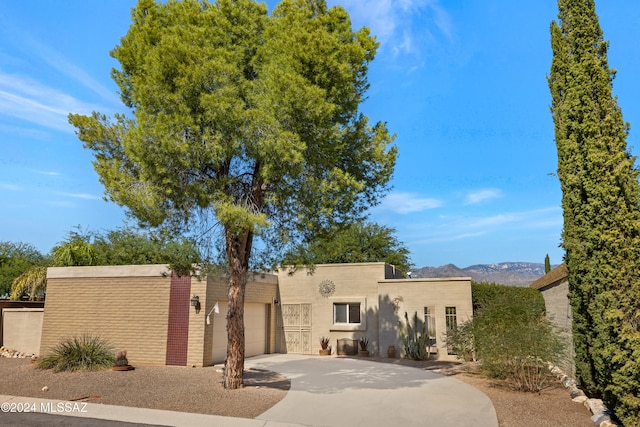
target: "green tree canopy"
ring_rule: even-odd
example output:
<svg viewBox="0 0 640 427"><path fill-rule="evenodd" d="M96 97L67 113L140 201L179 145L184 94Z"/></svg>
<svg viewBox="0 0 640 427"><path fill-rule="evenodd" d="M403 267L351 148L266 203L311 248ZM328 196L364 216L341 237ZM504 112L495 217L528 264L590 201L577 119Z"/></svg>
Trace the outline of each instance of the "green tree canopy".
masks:
<svg viewBox="0 0 640 427"><path fill-rule="evenodd" d="M56 267L71 266L85 266L100 265L100 260L98 254L92 242L93 238L91 234L78 231L70 231L68 238L54 247L51 252L51 264Z"/></svg>
<svg viewBox="0 0 640 427"><path fill-rule="evenodd" d="M13 278L11 285L11 299L16 300L26 296L30 299L43 296L46 291L46 266L60 267L69 266L147 264L168 264L176 272L187 272L191 270L194 264L201 262L195 243L183 237L173 238L164 233L155 233L128 227L102 233L91 232L84 232L80 229L72 230L66 240L58 244L52 249L49 257L37 264L33 264L18 275Z"/></svg>
<svg viewBox="0 0 640 427"><path fill-rule="evenodd" d="M550 272L551 271L551 267L549 255L548 254L545 256L544 263L545 274Z"/></svg>
<svg viewBox="0 0 640 427"><path fill-rule="evenodd" d="M98 265L98 258L95 249L91 243L91 236L78 230L76 231L71 231L67 239L53 248L46 264L33 266L14 279L11 286L11 300L18 300L26 296L31 300L44 296L46 289L47 266L73 266Z"/></svg>
<svg viewBox="0 0 640 427"><path fill-rule="evenodd" d="M160 2L141 0L133 10L131 28L111 54L122 66L111 73L130 112L109 118L96 112L90 116L70 115L70 121L77 129L78 136L95 155L94 166L110 200L126 208L141 224L195 230L197 224L219 223L223 250L229 266L228 347L225 387L241 387L244 362L244 292L255 237L263 241L261 248L272 249L291 247L295 242L333 228L334 224L357 221L387 191L397 152L384 123L371 124L358 109L368 85L366 75L378 45L366 28L353 31L348 13L341 7L328 8L324 0L282 0L269 17L265 4L247 0L221 0L214 2L192 0Z"/></svg>
<svg viewBox="0 0 640 427"><path fill-rule="evenodd" d="M629 126L623 118L612 89L615 71L609 68L607 57L608 43L604 40L593 1L575 0L559 0L559 21L551 23L551 41L553 57L548 81L552 97L552 112L558 156L558 176L561 184L564 225L562 237L568 274L570 303L572 307L577 379L590 395L600 396L626 425L640 425L640 366L637 362L640 350L640 189L634 157L629 154L626 142Z"/></svg>
<svg viewBox="0 0 640 427"><path fill-rule="evenodd" d="M0 298L10 293L13 280L28 270L35 266L42 265L46 262L46 258L31 244L20 242L0 241Z"/></svg>
<svg viewBox="0 0 640 427"><path fill-rule="evenodd" d="M395 235L396 229L370 222L358 222L325 237L314 241L306 245L300 245L286 255L282 265L311 265L327 263L385 262L394 265L402 271L407 272L411 270L410 253L406 247Z"/></svg>
<svg viewBox="0 0 640 427"><path fill-rule="evenodd" d="M122 228L96 235L93 245L98 256L98 264L103 265L155 264L169 264L172 269L179 272L187 272L196 264L200 262L200 257L195 243L183 237L173 238L166 233L145 231L132 228Z"/></svg>

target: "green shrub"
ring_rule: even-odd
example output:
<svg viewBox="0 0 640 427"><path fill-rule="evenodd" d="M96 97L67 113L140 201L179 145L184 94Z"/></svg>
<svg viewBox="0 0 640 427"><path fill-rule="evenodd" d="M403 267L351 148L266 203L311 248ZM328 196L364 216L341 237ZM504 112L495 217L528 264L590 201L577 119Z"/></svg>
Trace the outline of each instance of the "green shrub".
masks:
<svg viewBox="0 0 640 427"><path fill-rule="evenodd" d="M483 281L485 282L472 282L472 297L474 313L487 304L489 304L505 295L509 298L526 299L530 305L531 310L542 315L545 313L545 304L544 299L539 291L533 288L509 286Z"/></svg>
<svg viewBox="0 0 640 427"><path fill-rule="evenodd" d="M465 361L471 361L475 360L475 353L474 330L473 332L474 325L474 321L468 321L449 330L445 337L447 344L452 349L452 353L456 355L456 357Z"/></svg>
<svg viewBox="0 0 640 427"><path fill-rule="evenodd" d="M532 303L531 298L526 292L508 292L494 293L490 299L485 299L476 312L473 319L459 327L457 332L448 338L448 344L453 346L460 358L468 358L472 353L481 363L481 368L484 374L490 377L504 379L511 383L516 390L538 392L544 387L549 376L548 363L558 363L564 353L564 344L562 339L537 305Z"/></svg>
<svg viewBox="0 0 640 427"><path fill-rule="evenodd" d="M108 342L96 336L92 336L87 334L84 334L79 337L67 338L57 345L50 354L43 356L38 362L38 368L43 369L52 369L56 372L84 370L93 371L105 369L114 365L115 361L112 348Z"/></svg>

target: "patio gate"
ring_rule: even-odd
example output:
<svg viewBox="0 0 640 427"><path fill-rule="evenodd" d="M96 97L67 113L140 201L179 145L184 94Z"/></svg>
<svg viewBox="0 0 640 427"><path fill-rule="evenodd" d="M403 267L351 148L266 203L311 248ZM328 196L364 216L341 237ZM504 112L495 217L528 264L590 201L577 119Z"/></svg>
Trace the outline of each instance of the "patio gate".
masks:
<svg viewBox="0 0 640 427"><path fill-rule="evenodd" d="M281 353L311 354L311 304L283 304L280 306L281 316L278 316L278 329L279 337L278 341L279 347L277 351Z"/></svg>

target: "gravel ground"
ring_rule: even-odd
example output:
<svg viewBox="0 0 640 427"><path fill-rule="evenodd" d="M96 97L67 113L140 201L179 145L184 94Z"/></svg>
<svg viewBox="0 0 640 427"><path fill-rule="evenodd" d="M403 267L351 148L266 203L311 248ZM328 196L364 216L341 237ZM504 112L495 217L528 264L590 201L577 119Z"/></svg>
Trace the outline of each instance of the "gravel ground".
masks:
<svg viewBox="0 0 640 427"><path fill-rule="evenodd" d="M528 393L515 391L509 388L506 383L485 378L478 373L477 366L469 363L441 362L433 361L419 362L402 359L378 359L383 362L399 363L417 368L431 370L453 377L478 389L487 395L493 403L501 427L558 427L594 427L595 425L591 420L591 412L583 405L572 401L569 393L555 377L549 375L549 386L539 393Z"/></svg>
<svg viewBox="0 0 640 427"><path fill-rule="evenodd" d="M290 388L290 380L273 372L254 370L247 370L244 377L245 387L237 390L225 390L222 384L222 375L216 367L196 368L165 366L140 366L131 371L118 372L109 370L94 372L66 372L54 373L49 370L39 370L27 359L11 359L0 357L0 394L41 398L149 408L248 418L253 418L270 408L282 399ZM41 391L46 385L49 391Z"/></svg>
<svg viewBox="0 0 640 427"><path fill-rule="evenodd" d="M0 394L64 400L75 400L107 404L151 408L249 418L254 418L280 401L290 388L290 381L277 373L249 369L245 374L245 388L238 390L225 390L222 385L222 375L216 367L198 368L141 366L132 371L124 372L105 371L95 372L56 373L35 369L28 359L9 359L0 357ZM452 376L479 389L490 398L495 407L500 427L560 426L567 427L593 427L588 410L581 404L572 402L568 392L560 383L554 380L549 387L538 394L517 392L509 389L503 384L484 378L477 374L471 365L447 362L414 362L401 359L370 358L380 362L397 363L421 369L428 369ZM50 387L48 391L41 391L44 386Z"/></svg>

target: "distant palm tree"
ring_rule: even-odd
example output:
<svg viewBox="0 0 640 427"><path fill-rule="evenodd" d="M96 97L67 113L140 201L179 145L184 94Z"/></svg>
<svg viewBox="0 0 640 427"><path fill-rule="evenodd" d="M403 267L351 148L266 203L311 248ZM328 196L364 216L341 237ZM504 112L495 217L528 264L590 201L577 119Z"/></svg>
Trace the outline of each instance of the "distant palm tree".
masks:
<svg viewBox="0 0 640 427"><path fill-rule="evenodd" d="M19 300L23 295L28 294L29 296L29 300L33 300L38 296L44 295L46 284L46 274L47 266L34 266L13 280L11 290L10 300Z"/></svg>
<svg viewBox="0 0 640 427"><path fill-rule="evenodd" d="M59 267L66 266L73 266L96 265L98 260L97 253L93 245L86 240L82 235L76 233L72 233L67 241L54 247L52 251L51 265ZM10 300L19 300L25 295L29 295L29 300L34 300L39 296L44 296L46 287L46 282L47 266L34 266L13 280L11 290Z"/></svg>
<svg viewBox="0 0 640 427"><path fill-rule="evenodd" d="M53 248L52 253L53 266L83 266L96 265L98 260L97 253L93 245L86 240L82 236L76 235L72 235L69 240Z"/></svg>

